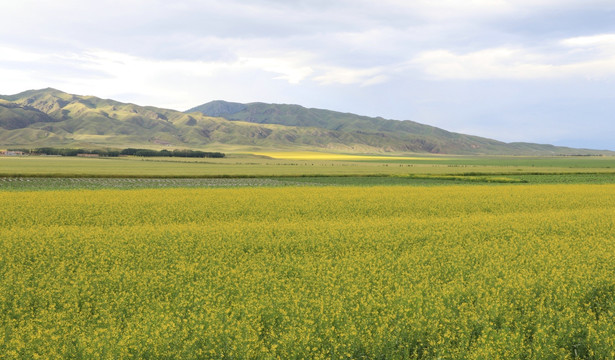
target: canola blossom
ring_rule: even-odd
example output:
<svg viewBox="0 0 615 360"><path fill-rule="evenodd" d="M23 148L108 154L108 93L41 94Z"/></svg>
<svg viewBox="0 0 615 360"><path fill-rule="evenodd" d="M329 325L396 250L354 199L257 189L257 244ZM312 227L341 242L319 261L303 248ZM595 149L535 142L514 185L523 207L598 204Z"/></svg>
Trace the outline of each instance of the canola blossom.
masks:
<svg viewBox="0 0 615 360"><path fill-rule="evenodd" d="M416 157L388 155L368 155L346 154L326 153L322 152L304 151L267 151L265 152L256 152L252 155L265 156L274 159L297 160L351 160L355 161L376 160L386 161L389 160L422 160L429 161L450 160L451 158L442 157L440 156L430 156Z"/></svg>
<svg viewBox="0 0 615 360"><path fill-rule="evenodd" d="M615 185L504 185L500 186L380 187L301 187L209 189L86 190L0 192L0 359L38 358L299 359L529 359L615 358Z"/></svg>

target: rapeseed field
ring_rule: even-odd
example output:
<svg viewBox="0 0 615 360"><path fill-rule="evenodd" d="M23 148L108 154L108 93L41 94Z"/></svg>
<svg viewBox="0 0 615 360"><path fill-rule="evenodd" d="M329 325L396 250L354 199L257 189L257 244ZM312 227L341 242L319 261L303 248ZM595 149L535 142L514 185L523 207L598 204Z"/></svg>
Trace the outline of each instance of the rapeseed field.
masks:
<svg viewBox="0 0 615 360"><path fill-rule="evenodd" d="M0 359L70 358L77 359L165 358L194 359L615 359L615 185L479 185L424 187L389 186L377 187L303 187L212 189L83 190L0 192Z"/></svg>
<svg viewBox="0 0 615 360"><path fill-rule="evenodd" d="M366 161L372 160L385 161L395 161L422 160L434 162L444 160L451 160L451 158L436 156L411 157L407 156L390 156L374 155L352 154L343 154L319 152L307 151L279 151L275 152L269 151L257 152L253 154L255 155L269 157L274 159L297 160L343 160Z"/></svg>

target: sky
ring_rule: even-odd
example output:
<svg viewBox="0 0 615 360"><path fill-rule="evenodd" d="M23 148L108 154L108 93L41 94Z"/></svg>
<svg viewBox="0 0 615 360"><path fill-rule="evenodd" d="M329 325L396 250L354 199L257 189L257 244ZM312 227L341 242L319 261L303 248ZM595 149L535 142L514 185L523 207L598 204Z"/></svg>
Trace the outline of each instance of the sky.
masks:
<svg viewBox="0 0 615 360"><path fill-rule="evenodd" d="M0 94L9 95L32 89L51 87L74 94L98 96L137 104L185 110L213 100L294 104L399 120L411 120L453 131L510 142L523 141L583 148L615 150L615 0L314 0L22 0L18 1L0 0Z"/></svg>

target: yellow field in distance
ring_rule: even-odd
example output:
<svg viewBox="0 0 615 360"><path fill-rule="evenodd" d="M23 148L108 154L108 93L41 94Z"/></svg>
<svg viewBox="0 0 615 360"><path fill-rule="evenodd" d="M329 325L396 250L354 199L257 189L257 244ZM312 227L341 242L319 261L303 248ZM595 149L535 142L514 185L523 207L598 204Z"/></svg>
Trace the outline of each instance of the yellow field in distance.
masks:
<svg viewBox="0 0 615 360"><path fill-rule="evenodd" d="M290 151L288 152L280 151L278 152L257 152L252 154L259 156L266 156L273 159L290 160L367 160L431 160L429 161L438 160L446 160L449 158L439 157L420 157L398 156L376 155L339 154L335 153L328 153L305 151Z"/></svg>

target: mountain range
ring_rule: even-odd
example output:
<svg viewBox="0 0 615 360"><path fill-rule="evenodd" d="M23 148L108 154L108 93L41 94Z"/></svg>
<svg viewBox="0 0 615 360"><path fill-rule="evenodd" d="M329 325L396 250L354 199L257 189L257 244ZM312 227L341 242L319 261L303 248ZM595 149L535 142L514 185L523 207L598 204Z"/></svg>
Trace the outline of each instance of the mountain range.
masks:
<svg viewBox="0 0 615 360"><path fill-rule="evenodd" d="M163 147L220 150L232 149L248 151L260 149L333 151L363 153L422 153L455 154L580 155L612 154L611 152L526 143L506 143L486 138L456 133L410 121L389 120L327 110L306 108L298 105L255 103L244 104L222 101L210 102L184 112L148 106L140 106L92 96L73 95L54 89L29 90L15 95L0 96L0 147L44 147L117 148L136 147L159 148Z"/></svg>

